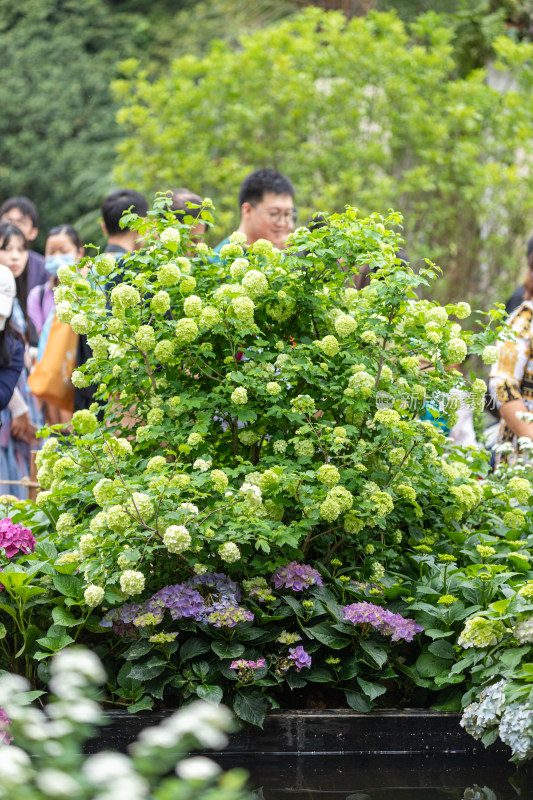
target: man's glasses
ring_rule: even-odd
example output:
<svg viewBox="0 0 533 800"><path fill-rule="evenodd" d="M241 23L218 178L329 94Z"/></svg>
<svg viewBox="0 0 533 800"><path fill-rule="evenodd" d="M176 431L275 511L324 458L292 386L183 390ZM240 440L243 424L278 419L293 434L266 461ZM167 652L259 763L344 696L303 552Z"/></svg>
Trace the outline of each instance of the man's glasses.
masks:
<svg viewBox="0 0 533 800"><path fill-rule="evenodd" d="M267 210L259 208L254 204L250 203L253 208L264 214L266 214L273 223L279 223L283 221L288 225L294 225L297 219L298 213L296 208L286 211Z"/></svg>

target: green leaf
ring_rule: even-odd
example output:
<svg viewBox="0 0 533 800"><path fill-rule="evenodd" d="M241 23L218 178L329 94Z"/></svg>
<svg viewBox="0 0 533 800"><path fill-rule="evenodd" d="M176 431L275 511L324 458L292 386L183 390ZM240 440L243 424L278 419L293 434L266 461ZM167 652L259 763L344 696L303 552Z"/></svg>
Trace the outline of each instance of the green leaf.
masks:
<svg viewBox="0 0 533 800"><path fill-rule="evenodd" d="M447 631L436 629L425 629L424 634L433 639L443 638L452 636L454 632L451 630Z"/></svg>
<svg viewBox="0 0 533 800"><path fill-rule="evenodd" d="M454 647L448 642L441 641L437 641L432 643L428 647L428 651L434 655L440 658L451 660L453 660L455 653Z"/></svg>
<svg viewBox="0 0 533 800"><path fill-rule="evenodd" d="M359 644L362 649L370 658L373 663L380 668L384 665L387 660L388 656L387 652L384 647L370 640L359 639Z"/></svg>
<svg viewBox="0 0 533 800"><path fill-rule="evenodd" d="M361 713L365 713L371 710L372 705L369 699L364 695L353 690L347 689L345 691L346 700L349 706L356 711Z"/></svg>
<svg viewBox="0 0 533 800"><path fill-rule="evenodd" d="M40 555L44 555L47 559L54 559L57 557L58 553L57 549L53 543L45 541L40 541L42 542L38 542L35 552Z"/></svg>
<svg viewBox="0 0 533 800"><path fill-rule="evenodd" d="M237 716L244 721L262 728L267 709L267 701L262 695L255 691L251 691L246 693L242 692L236 693L233 703L233 709Z"/></svg>
<svg viewBox="0 0 533 800"><path fill-rule="evenodd" d="M500 662L511 669L517 668L521 661L531 650L531 646L524 646L526 647L512 648L505 651L499 656Z"/></svg>
<svg viewBox="0 0 533 800"><path fill-rule="evenodd" d="M222 659L235 659L240 657L244 653L245 649L244 645L238 642L230 643L215 641L211 643L211 650Z"/></svg>
<svg viewBox="0 0 533 800"><path fill-rule="evenodd" d="M0 639L6 638L5 637L7 633L7 630L4 624L0 622Z"/></svg>
<svg viewBox="0 0 533 800"><path fill-rule="evenodd" d="M132 714L142 711L152 710L153 706L153 698L145 694L140 700L134 703L127 706L128 712Z"/></svg>
<svg viewBox="0 0 533 800"><path fill-rule="evenodd" d="M184 661L207 652L210 650L210 645L202 639L195 637L191 637L185 641L185 642L181 647L179 652L180 660Z"/></svg>
<svg viewBox="0 0 533 800"><path fill-rule="evenodd" d="M26 602L33 597L43 594L47 591L44 588L35 586L15 586L11 588L13 594L22 598Z"/></svg>
<svg viewBox="0 0 533 800"><path fill-rule="evenodd" d="M124 658L132 661L137 659L147 654L153 649L153 645L146 639L139 639L131 645L128 649L124 654Z"/></svg>
<svg viewBox="0 0 533 800"><path fill-rule="evenodd" d="M166 667L166 662L158 659L155 659L148 663L136 664L132 665L129 673L129 677L134 680L141 681L146 681L159 676L163 673Z"/></svg>
<svg viewBox="0 0 533 800"><path fill-rule="evenodd" d="M59 636L48 636L40 638L36 640L38 644L54 652L56 652L73 643L74 639L66 634L62 634Z"/></svg>
<svg viewBox="0 0 533 800"><path fill-rule="evenodd" d="M200 685L195 689L199 698L217 706L222 701L223 691L221 687L216 685Z"/></svg>
<svg viewBox="0 0 533 800"><path fill-rule="evenodd" d="M386 692L386 688L376 683L367 681L362 678L358 677L357 681L363 692L371 701L382 695Z"/></svg>
<svg viewBox="0 0 533 800"><path fill-rule="evenodd" d="M341 649L346 647L351 644L351 640L337 636L328 624L324 623L321 623L313 627L305 629L305 632L312 638L316 639L323 644L333 649Z"/></svg>
<svg viewBox="0 0 533 800"><path fill-rule="evenodd" d="M36 625L30 624L26 629L25 633L24 642L22 646L15 655L16 658L18 658L30 649L36 641L41 631Z"/></svg>
<svg viewBox="0 0 533 800"><path fill-rule="evenodd" d="M333 680L333 676L330 670L323 667L312 667L307 670L305 676L308 681L312 682L325 683L329 683Z"/></svg>
<svg viewBox="0 0 533 800"><path fill-rule="evenodd" d="M508 598L491 603L490 607L499 614L503 614L506 610L511 600L512 599Z"/></svg>
<svg viewBox="0 0 533 800"><path fill-rule="evenodd" d="M296 615L297 617L302 618L306 615L305 614L300 602L295 598L289 595L283 597L284 602L289 605Z"/></svg>
<svg viewBox="0 0 533 800"><path fill-rule="evenodd" d="M0 574L0 583L8 590L14 587L21 587L30 580L30 576L26 572L6 571L2 571Z"/></svg>
<svg viewBox="0 0 533 800"><path fill-rule="evenodd" d="M72 597L79 600L83 599L83 586L79 578L78 578L73 575L66 575L56 575L53 579L54 585L58 592L63 595L68 597Z"/></svg>
<svg viewBox="0 0 533 800"><path fill-rule="evenodd" d="M446 661L428 652L420 655L416 662L416 669L422 678L433 678L445 670L449 669L449 663Z"/></svg>
<svg viewBox="0 0 533 800"><path fill-rule="evenodd" d="M55 624L60 625L64 627L70 627L78 625L82 623L83 619L77 619L67 610L63 607L59 606L55 606L52 611L52 617Z"/></svg>
<svg viewBox="0 0 533 800"><path fill-rule="evenodd" d="M11 606L5 603L0 603L0 610L4 611L6 613L14 619L17 619L17 614L15 609Z"/></svg>

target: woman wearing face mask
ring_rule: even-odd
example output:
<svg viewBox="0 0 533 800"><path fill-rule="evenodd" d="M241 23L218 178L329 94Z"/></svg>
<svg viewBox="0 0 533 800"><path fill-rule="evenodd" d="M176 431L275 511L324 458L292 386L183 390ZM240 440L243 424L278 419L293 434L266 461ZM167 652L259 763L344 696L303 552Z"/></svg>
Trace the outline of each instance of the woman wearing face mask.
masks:
<svg viewBox="0 0 533 800"><path fill-rule="evenodd" d="M74 226L64 224L51 229L48 234L45 247L45 268L51 277L47 283L33 288L28 295L28 314L39 335L55 306L53 290L58 285L57 272L60 266L71 266L77 263L83 255L83 251L80 238Z"/></svg>

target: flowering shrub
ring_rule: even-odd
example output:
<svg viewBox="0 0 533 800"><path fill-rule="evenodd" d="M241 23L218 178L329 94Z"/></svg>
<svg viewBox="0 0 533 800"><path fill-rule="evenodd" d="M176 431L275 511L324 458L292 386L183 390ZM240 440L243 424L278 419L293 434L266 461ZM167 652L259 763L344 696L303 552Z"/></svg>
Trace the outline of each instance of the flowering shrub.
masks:
<svg viewBox="0 0 533 800"><path fill-rule="evenodd" d="M456 405L445 398L460 388L477 409L483 404L485 383L450 366L468 351L482 353L500 333L498 311L474 332L451 320L470 315L466 302L443 307L419 300L415 290L435 277L437 269L427 263L417 274L397 259L399 216L359 218L354 208L329 218L323 228L295 230L290 249L282 255L264 240L244 250L241 234L233 234L218 263L207 247L190 243L188 224L175 221L161 197L147 222L125 214L124 223L139 230L146 246L113 265L105 255L88 259L88 278L64 267L56 294L61 319L82 318L95 356L72 376L77 386L96 385L95 406L74 415L72 435L57 430L39 452L37 508L25 507L35 519L35 553L24 553L0 575L8 629L2 659L17 666L22 656L43 681L51 654L76 641L88 642L103 655L112 700L134 711L199 697L218 703L223 697L242 719L260 724L268 708L300 703L313 692L322 703L345 703L363 712L378 704L418 704L458 710L463 693L481 685L453 644L500 644L500 625L485 622L490 604L499 600L515 572L528 572L530 476L512 470L488 480L484 456L450 451L442 426L456 419ZM357 293L350 279L365 264L374 270L370 286ZM200 214L210 219L207 200Z"/></svg>

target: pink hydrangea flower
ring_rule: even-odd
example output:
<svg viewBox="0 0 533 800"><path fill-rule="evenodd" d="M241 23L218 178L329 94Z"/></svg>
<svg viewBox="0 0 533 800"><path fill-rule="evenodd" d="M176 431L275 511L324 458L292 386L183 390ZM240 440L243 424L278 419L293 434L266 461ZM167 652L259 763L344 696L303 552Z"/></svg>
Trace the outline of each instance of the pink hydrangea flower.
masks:
<svg viewBox="0 0 533 800"><path fill-rule="evenodd" d="M0 521L0 549L3 549L6 557L11 558L20 552L27 553L34 553L36 546L36 541L29 529L19 524L13 523L10 518L5 518Z"/></svg>

